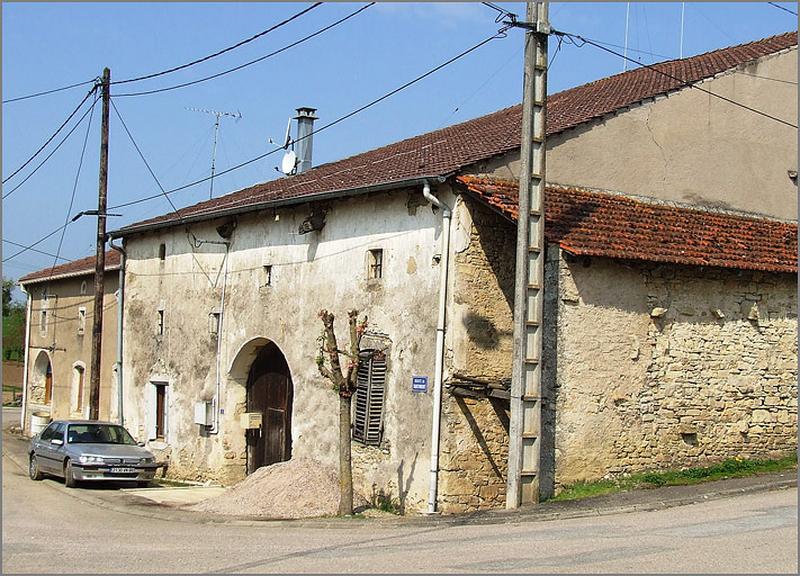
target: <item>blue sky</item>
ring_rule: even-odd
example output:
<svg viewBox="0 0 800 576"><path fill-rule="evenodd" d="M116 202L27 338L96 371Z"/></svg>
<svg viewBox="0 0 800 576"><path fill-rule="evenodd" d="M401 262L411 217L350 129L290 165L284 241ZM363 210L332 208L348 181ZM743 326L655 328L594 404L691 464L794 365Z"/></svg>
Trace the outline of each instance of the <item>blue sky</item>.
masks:
<svg viewBox="0 0 800 576"><path fill-rule="evenodd" d="M209 175L214 118L189 107L241 112L242 120L223 119L217 154L218 171L271 150L267 138L282 139L287 120L297 106L316 106L321 123L331 121L400 85L497 32L496 13L479 3L379 3L339 26L273 58L215 80L161 94L116 99L117 106L157 176L168 189ZM240 41L305 8L307 3L7 3L2 3L3 100L94 78L108 65L114 81L177 66ZM412 87L315 137L314 164L331 161L512 105L521 101L523 31L510 29L506 38L498 39ZM3 202L3 238L28 245L65 222L85 132L84 123L35 175ZM686 3L683 52L687 56L795 29L797 18L766 3ZM86 86L51 95L3 105L3 178L7 177L44 142L87 92ZM172 85L224 70L275 50L365 5L352 3L330 3L245 46L203 64L159 78L112 88L112 97L130 88L149 89ZM679 57L681 3L630 3L629 55L648 63ZM554 28L623 46L626 3L553 2L550 11ZM108 204L114 205L159 192L112 111ZM623 71L622 60L592 47L564 45L553 63L548 80L551 93ZM72 212L96 208L99 147L99 104L95 113ZM215 196L277 177L278 154L216 179ZM93 254L95 219L86 216L67 228L61 255L71 259ZM170 211L164 198L121 210L124 216L108 219L110 229ZM3 276L12 278L52 264L52 257L28 252L3 264ZM209 197L208 182L171 196L180 207ZM37 164L38 160L3 186L6 193ZM497 3L524 17L524 3ZM59 234L37 247L55 253ZM18 250L4 242L4 258ZM780 4L796 12L795 3ZM551 56L557 42L550 40Z"/></svg>

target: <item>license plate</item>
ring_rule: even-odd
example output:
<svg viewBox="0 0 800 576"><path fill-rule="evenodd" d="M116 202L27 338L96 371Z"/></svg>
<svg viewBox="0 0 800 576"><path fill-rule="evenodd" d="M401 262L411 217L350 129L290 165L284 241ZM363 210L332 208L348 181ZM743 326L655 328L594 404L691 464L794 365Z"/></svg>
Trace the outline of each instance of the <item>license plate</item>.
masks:
<svg viewBox="0 0 800 576"><path fill-rule="evenodd" d="M138 471L134 468L124 467L112 467L110 470L111 473L135 473Z"/></svg>

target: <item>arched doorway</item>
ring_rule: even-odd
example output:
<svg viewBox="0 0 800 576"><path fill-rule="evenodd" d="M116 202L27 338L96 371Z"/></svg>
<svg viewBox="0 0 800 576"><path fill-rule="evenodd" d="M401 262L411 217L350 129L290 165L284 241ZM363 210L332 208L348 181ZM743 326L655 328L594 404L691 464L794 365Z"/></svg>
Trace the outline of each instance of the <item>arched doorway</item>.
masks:
<svg viewBox="0 0 800 576"><path fill-rule="evenodd" d="M262 466L289 460L291 456L291 420L293 393L293 388L290 371L284 355L274 343L270 342L261 349L250 367L247 382L247 411L262 413L262 428L247 431L247 472L251 473Z"/></svg>
<svg viewBox="0 0 800 576"><path fill-rule="evenodd" d="M31 399L34 402L42 404L50 404L52 401L53 387L53 378L52 367L49 355L44 351L40 351L34 364L34 379Z"/></svg>

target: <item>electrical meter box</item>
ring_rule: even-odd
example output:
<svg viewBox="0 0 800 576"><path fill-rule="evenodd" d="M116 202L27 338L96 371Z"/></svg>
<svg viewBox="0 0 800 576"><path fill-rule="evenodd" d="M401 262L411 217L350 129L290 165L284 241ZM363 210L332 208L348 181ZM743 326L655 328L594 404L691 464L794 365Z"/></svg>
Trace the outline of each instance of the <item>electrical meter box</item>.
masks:
<svg viewBox="0 0 800 576"><path fill-rule="evenodd" d="M208 427L213 426L213 418L212 403L208 402L196 402L194 408L194 423L199 425Z"/></svg>
<svg viewBox="0 0 800 576"><path fill-rule="evenodd" d="M256 429L261 428L262 424L262 412L249 412L247 413L243 413L240 417L240 424L243 429Z"/></svg>

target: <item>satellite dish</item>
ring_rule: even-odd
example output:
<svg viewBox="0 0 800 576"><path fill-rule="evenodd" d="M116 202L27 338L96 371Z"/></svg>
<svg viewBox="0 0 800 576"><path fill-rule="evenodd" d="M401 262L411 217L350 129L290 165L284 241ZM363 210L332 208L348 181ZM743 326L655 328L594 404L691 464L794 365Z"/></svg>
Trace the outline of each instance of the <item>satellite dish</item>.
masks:
<svg viewBox="0 0 800 576"><path fill-rule="evenodd" d="M296 153L292 150L288 150L284 155L281 162L281 172L287 175L294 173L296 166L297 162L297 158Z"/></svg>

